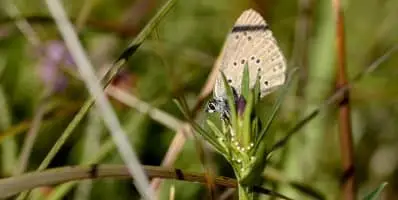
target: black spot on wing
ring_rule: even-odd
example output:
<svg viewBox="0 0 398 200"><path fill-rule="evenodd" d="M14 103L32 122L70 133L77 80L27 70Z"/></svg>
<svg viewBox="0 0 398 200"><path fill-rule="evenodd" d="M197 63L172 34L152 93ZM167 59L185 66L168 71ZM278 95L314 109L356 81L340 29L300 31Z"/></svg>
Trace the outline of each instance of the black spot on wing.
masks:
<svg viewBox="0 0 398 200"><path fill-rule="evenodd" d="M238 32L255 31L264 31L268 29L268 26L264 24L262 25L240 25L234 26L231 32L234 33L234 32Z"/></svg>

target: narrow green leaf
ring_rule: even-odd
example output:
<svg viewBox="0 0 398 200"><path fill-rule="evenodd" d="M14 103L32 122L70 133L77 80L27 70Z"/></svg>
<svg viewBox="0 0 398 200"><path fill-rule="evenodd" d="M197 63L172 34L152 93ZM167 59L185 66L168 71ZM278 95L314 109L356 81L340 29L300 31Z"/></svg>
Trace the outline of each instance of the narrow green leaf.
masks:
<svg viewBox="0 0 398 200"><path fill-rule="evenodd" d="M256 149L261 141L262 141L266 133L269 129L273 121L274 120L279 109L282 104L283 100L284 100L291 82L293 78L294 73L296 72L298 68L295 68L291 70L287 78L286 84L283 87L278 97L276 102L273 107L272 110L271 114L265 126L261 131L259 136L257 139L254 150L255 149Z"/></svg>
<svg viewBox="0 0 398 200"><path fill-rule="evenodd" d="M219 143L217 139L215 137L211 137L211 135L207 132L201 128L197 124L193 124L192 126L194 130L198 133L208 142L212 145L214 149L218 151L218 152L222 154L226 154L225 150L222 147Z"/></svg>
<svg viewBox="0 0 398 200"><path fill-rule="evenodd" d="M179 100L173 99L177 106L183 114L186 119L190 124L194 130L198 133L213 146L216 150L222 154L225 154L226 152L219 143L216 136L210 132L208 132L201 127L193 120L189 114L189 111L184 108L183 103Z"/></svg>
<svg viewBox="0 0 398 200"><path fill-rule="evenodd" d="M288 183L290 186L296 190L301 192L305 194L314 199L321 200L326 200L325 194L324 196L320 191L319 191L314 188L313 188L309 185L304 184L304 183L299 182L295 182L293 181Z"/></svg>
<svg viewBox="0 0 398 200"><path fill-rule="evenodd" d="M207 119L207 123L210 129L214 132L217 137L217 140L220 145L225 151L225 152L229 152L228 153L224 155L228 160L230 159L230 155L229 150L226 144L226 143L227 140L225 136L212 121L208 120Z"/></svg>
<svg viewBox="0 0 398 200"><path fill-rule="evenodd" d="M253 106L253 93L251 92L250 91L246 102L245 110L243 116L243 127L242 131L243 137L243 143L246 147L247 146L252 142L251 123L251 117Z"/></svg>
<svg viewBox="0 0 398 200"><path fill-rule="evenodd" d="M178 99L181 104L181 105L187 113L189 117L190 116L191 117L192 115L190 111L190 109L186 100L184 97L179 97Z"/></svg>
<svg viewBox="0 0 398 200"><path fill-rule="evenodd" d="M174 102L185 118L188 119L190 118L189 112L185 106L183 104L181 100L173 99Z"/></svg>
<svg viewBox="0 0 398 200"><path fill-rule="evenodd" d="M369 194L364 197L363 200L375 200L379 199L380 195L382 191L388 183L386 182L383 183L373 191Z"/></svg>
<svg viewBox="0 0 398 200"><path fill-rule="evenodd" d="M210 129L214 132L217 137L224 139L226 139L224 135L221 130L219 130L217 126L210 120L206 120L207 123Z"/></svg>
<svg viewBox="0 0 398 200"><path fill-rule="evenodd" d="M252 138L256 138L258 132L259 126L259 119L260 118L256 117L252 120L251 131L251 136Z"/></svg>
<svg viewBox="0 0 398 200"><path fill-rule="evenodd" d="M216 136L208 132L203 129L196 123L192 121L190 121L190 123L194 130L202 136L208 142L220 153L227 156L226 151L220 144Z"/></svg>
<svg viewBox="0 0 398 200"><path fill-rule="evenodd" d="M138 48L144 41L153 31L159 23L162 20L175 4L178 0L168 0L159 10L156 14L147 24L128 46L126 50L124 50L115 63L116 63L122 60L128 60L128 59Z"/></svg>
<svg viewBox="0 0 398 200"><path fill-rule="evenodd" d="M248 63L246 63L244 67L243 76L242 75L241 89L241 93L245 99L249 99L248 98L250 91L250 77L248 69Z"/></svg>
<svg viewBox="0 0 398 200"><path fill-rule="evenodd" d="M230 119L233 130L236 131L236 134L240 134L238 133L240 132L237 125L237 117L235 103L235 98L233 94L232 88L229 86L226 78L224 73L222 73L222 78L224 86L227 96L227 100L230 111Z"/></svg>

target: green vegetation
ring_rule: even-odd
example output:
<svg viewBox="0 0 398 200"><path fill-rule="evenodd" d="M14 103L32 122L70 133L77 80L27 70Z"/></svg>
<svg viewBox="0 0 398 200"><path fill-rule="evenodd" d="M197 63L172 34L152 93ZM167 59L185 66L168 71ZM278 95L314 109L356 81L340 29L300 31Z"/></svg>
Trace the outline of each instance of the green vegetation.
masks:
<svg viewBox="0 0 398 200"><path fill-rule="evenodd" d="M358 0L342 2L344 34L337 33L338 25L331 1L233 1L225 0L215 1L151 0L117 1L61 1L71 20L75 25L81 42L104 87L109 84L105 91L132 146L151 178L162 177L162 182L152 179L155 193L162 199L219 199L223 197L245 199L275 199L287 197L293 199L343 199L347 194L341 187L353 171L344 172L343 161L346 155L341 138L342 130L339 103L343 94L342 90L334 97L339 72L337 66L344 66L350 85L349 96L350 128L353 141L356 199L395 199L398 190L397 173L398 120L397 53L390 51L398 45L397 1ZM140 195L123 169L118 174L105 164L124 164L122 159L88 91L44 1L5 1L0 2L0 174L0 198L5 197L7 187L19 192L8 198L50 199L140 199ZM288 84L261 100L254 98L257 90L248 90L247 79L243 78L243 94L249 105L242 116L232 109L231 124L223 124L218 115L209 115L204 112L209 92L208 80L226 37L237 17L248 8L256 9L265 18L288 62ZM239 141L254 148L243 155L227 138L231 130L237 134ZM80 178L68 170L67 166L76 166L86 180ZM339 49L335 39L344 36L344 50ZM28 171L36 180L20 182ZM343 52L346 61L341 65L338 57ZM233 102L232 91L229 91L229 102ZM35 181L46 181L46 187ZM53 182L57 177L63 181Z"/></svg>

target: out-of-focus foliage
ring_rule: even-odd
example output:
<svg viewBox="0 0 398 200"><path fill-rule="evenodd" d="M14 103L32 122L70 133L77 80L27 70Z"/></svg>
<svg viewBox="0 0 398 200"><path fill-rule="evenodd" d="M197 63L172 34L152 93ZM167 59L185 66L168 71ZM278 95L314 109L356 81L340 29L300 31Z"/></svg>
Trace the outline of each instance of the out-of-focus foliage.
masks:
<svg viewBox="0 0 398 200"><path fill-rule="evenodd" d="M249 7L258 10L266 19L289 63L289 68L299 67L300 81L294 83L271 129L281 138L288 129L298 123L299 119L325 100L334 91L335 73L335 24L330 1L285 0L271 1L204 0L198 1L178 0L171 12L162 20L156 29L131 58L114 84L177 118L184 119L171 99L184 95L190 106L195 101L212 68L228 32L241 12ZM0 177L12 176L17 165L22 146L33 119L42 104L45 112L26 170L35 170L88 96L85 85L69 72L76 73L74 64L65 54L61 39L43 1L1 0L0 8ZM356 174L359 198L372 191L383 182L389 182L382 195L386 199L394 199L398 194L398 160L396 154L398 150L398 104L397 53L374 72L355 84L351 92L351 100ZM342 175L341 158L339 145L337 111L336 107L331 107L293 137L285 147L272 154L270 166L283 175L284 179L304 184L318 191L327 199L338 199L340 194L339 185ZM107 0L103 1L93 0L79 1L63 1L72 21L77 21L84 7L88 3L90 10L87 21L80 29L80 38L99 74L104 71L104 67L113 62L164 2L152 0ZM343 2L346 26L347 74L352 77L398 42L397 12L398 0L352 0ZM146 165L160 165L175 133L149 117L113 99L113 105L142 163ZM82 164L95 154L110 137L93 110L77 128L57 155L50 167ZM108 179L80 185L67 193L67 199L128 199L139 198L130 181ZM168 180L161 185L160 196L167 200L171 184L176 187L176 199L205 199L206 187L195 183ZM198 173L204 171L193 141L188 140L173 167ZM281 180L266 185L287 196L298 199L308 199L307 195ZM212 152L208 156L213 169L218 175L233 176L232 170L220 156ZM36 35L28 34L16 26L16 18L26 19ZM122 163L117 151L113 150L99 163ZM264 113L269 112L275 99L272 95L265 99ZM48 195L48 191L54 191L52 187L38 190L41 195ZM13 5L20 12L16 15L10 10ZM35 38L40 40L37 46L32 43ZM221 194L225 188L218 188L217 194Z"/></svg>
<svg viewBox="0 0 398 200"><path fill-rule="evenodd" d="M382 191L385 187L387 184L388 183L384 183L382 184L377 188L369 194L362 199L367 200L375 200L380 198L380 195Z"/></svg>

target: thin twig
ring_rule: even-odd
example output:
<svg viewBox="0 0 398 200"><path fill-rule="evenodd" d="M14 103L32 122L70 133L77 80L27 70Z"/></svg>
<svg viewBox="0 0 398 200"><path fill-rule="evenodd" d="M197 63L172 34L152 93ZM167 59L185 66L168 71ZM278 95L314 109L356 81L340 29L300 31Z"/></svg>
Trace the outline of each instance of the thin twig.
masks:
<svg viewBox="0 0 398 200"><path fill-rule="evenodd" d="M162 161L161 166L168 167L173 165L173 164L176 160L184 145L187 137L191 134L190 130L191 130L189 125L188 123L184 123L181 129L178 130L175 135L171 142L167 151ZM158 178L156 178L151 181L151 186L158 194L158 188L162 181Z"/></svg>
<svg viewBox="0 0 398 200"><path fill-rule="evenodd" d="M102 126L98 126L101 119L97 116L97 112L91 110L90 115L90 121L84 136L83 138L84 142L83 147L83 154L80 163L82 163L90 157L94 155L96 151L98 151L100 144L101 132ZM93 7L97 0L87 0L84 1L79 13L77 19L75 23L76 27L76 31L79 33L85 25L87 21ZM88 199L90 195L90 192L92 188L92 184L91 180L86 182L79 183L79 184L74 195L74 199ZM97 130L91 130L95 128Z"/></svg>
<svg viewBox="0 0 398 200"><path fill-rule="evenodd" d="M110 96L127 105L134 108L141 113L143 113L147 114L154 120L175 131L176 131L182 127L183 122L170 115L163 111L151 106L145 102L139 99L125 91L114 86L110 85L106 88L106 93L110 95Z"/></svg>
<svg viewBox="0 0 398 200"><path fill-rule="evenodd" d="M129 171L125 165L92 165L90 166L72 166L56 168L51 169L39 172L32 172L19 176L2 179L0 179L0 198L6 198L16 194L25 190L30 190L42 186L60 184L66 182L87 179L110 178L131 178ZM196 182L205 184L206 182L205 174L200 173L186 172L182 171L181 169L167 168L155 166L144 166L145 172L149 178L154 178L156 177L166 179L174 179L183 181ZM214 178L215 184L223 187L236 188L237 184L236 180L231 178L219 176ZM254 190L262 194L275 194L275 193L265 188L264 188L255 185ZM276 194L282 198L289 199L280 194Z"/></svg>
<svg viewBox="0 0 398 200"><path fill-rule="evenodd" d="M21 32L28 40L34 47L36 47L40 46L41 42L36 32L33 28L28 22L25 18L21 17L21 18L17 18L21 15L19 11L15 5L10 2L12 1L3 1L4 11L5 12L12 18L16 18L15 22L16 25Z"/></svg>
<svg viewBox="0 0 398 200"><path fill-rule="evenodd" d="M339 120L340 146L342 159L342 163L344 172L344 179L342 183L343 199L348 200L354 200L356 196L355 182L354 169L354 157L352 137L351 114L350 110L349 89L343 95L342 100L339 106ZM346 60L344 23L344 19L343 10L341 9L340 0L333 0L333 7L335 15L336 23L336 33L337 73L337 89L347 84L346 69Z"/></svg>
<svg viewBox="0 0 398 200"><path fill-rule="evenodd" d="M226 200L230 199L231 196L235 194L236 189L234 188L229 188L225 190L218 198L218 200Z"/></svg>
<svg viewBox="0 0 398 200"><path fill-rule="evenodd" d="M82 28L83 28L87 21L92 9L93 8L95 3L97 3L97 0L85 0L87 1L83 1L83 5L80 11L76 20L76 31L77 29L79 33Z"/></svg>
<svg viewBox="0 0 398 200"><path fill-rule="evenodd" d="M45 114L45 106L46 108L48 102L47 97L51 94L44 94L43 98L41 98L41 100L36 110L33 118L32 123L28 131L24 140L17 167L15 168L14 175L18 175L23 173L26 169L28 165L29 158L35 142L38 135L39 130L41 126L43 118ZM46 92L50 90L46 90L45 93L52 93L50 92Z"/></svg>
<svg viewBox="0 0 398 200"><path fill-rule="evenodd" d="M54 107L50 110L46 110L46 113L44 114L43 123L42 121L43 124L47 123L51 121L55 118L68 116L78 111L80 104L78 106L76 102L71 104L67 104L66 106L58 107ZM24 120L19 123L12 126L0 133L0 144L5 139L9 137L12 137L19 134L25 133L31 126L33 120ZM54 110L58 110L54 113L50 112ZM54 108L59 108L61 109L56 109Z"/></svg>

